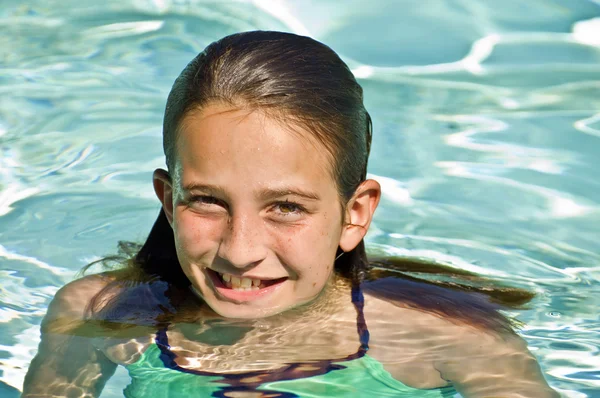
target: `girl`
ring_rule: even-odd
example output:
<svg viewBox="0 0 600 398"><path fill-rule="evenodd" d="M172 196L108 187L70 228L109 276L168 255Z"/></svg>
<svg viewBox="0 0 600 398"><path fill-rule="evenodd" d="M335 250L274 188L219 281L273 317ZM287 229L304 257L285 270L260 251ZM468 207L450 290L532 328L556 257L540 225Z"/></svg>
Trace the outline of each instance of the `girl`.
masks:
<svg viewBox="0 0 600 398"><path fill-rule="evenodd" d="M487 296L444 288L369 266L363 241L380 198L380 184L365 177L371 140L371 120L363 105L362 90L344 62L329 48L311 39L290 34L258 31L232 35L210 45L181 72L168 98L163 129L167 170L154 171L154 188L163 208L145 244L118 270L87 276L68 284L57 293L42 324L42 341L26 377L23 396L98 396L118 364L127 367L132 380L124 394L129 397L181 397L185 396L270 397L449 396L456 390L466 397L551 397L556 395L547 385L535 360ZM121 245L126 253L133 246Z"/></svg>

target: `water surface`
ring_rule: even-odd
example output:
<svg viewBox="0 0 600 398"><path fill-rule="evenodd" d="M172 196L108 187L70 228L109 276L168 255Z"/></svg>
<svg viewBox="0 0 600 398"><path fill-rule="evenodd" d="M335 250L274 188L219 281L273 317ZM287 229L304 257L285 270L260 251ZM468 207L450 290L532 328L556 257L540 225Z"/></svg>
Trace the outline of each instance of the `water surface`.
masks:
<svg viewBox="0 0 600 398"><path fill-rule="evenodd" d="M537 291L531 310L514 313L527 324L521 333L540 362L551 385L569 397L599 397L600 267L598 244L600 225L600 3L589 0L549 0L357 1L294 1L108 0L103 2L66 0L59 2L5 0L0 11L0 324L0 395L15 396L39 341L39 323L53 294L89 261L114 251L117 240L144 240L158 208L150 183L152 169L163 166L161 143L161 120L168 89L185 64L210 42L239 30L272 29L310 35L330 45L349 63L365 90L366 104L375 122L370 173L383 184L384 196L368 241L372 250L438 260ZM128 377L120 370L107 387L102 397L119 397Z"/></svg>

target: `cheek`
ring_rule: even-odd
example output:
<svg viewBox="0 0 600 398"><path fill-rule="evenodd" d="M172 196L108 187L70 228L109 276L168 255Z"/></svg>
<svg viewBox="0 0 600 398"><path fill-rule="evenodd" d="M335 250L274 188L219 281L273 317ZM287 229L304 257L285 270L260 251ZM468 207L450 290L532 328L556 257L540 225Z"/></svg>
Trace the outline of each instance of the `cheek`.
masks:
<svg viewBox="0 0 600 398"><path fill-rule="evenodd" d="M337 249L339 241L339 234L337 235L331 231L326 231L320 230L311 225L298 230L291 229L284 234L280 234L277 238L279 248L287 252L296 254L308 257L318 253L322 255Z"/></svg>
<svg viewBox="0 0 600 398"><path fill-rule="evenodd" d="M219 241L222 228L220 221L213 220L209 220L197 216L188 212L176 212L173 226L175 239L178 251L186 256L195 257L210 252L211 247L215 246L215 242Z"/></svg>
<svg viewBox="0 0 600 398"><path fill-rule="evenodd" d="M332 270L333 260L337 251L341 229L341 226L335 227L328 223L326 218L323 217L299 229L290 228L284 233L279 234L277 251L283 255L288 266L290 266L297 275L317 287L321 286L328 278Z"/></svg>

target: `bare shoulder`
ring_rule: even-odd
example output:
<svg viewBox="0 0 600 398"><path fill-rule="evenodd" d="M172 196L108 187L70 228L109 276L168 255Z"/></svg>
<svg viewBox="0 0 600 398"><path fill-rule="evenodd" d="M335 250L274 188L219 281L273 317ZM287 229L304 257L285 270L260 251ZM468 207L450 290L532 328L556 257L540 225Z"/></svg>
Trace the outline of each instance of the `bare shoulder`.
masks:
<svg viewBox="0 0 600 398"><path fill-rule="evenodd" d="M365 316L372 338L370 355L381 361L393 377L413 387L420 388L434 388L452 384L464 397L483 397L492 396L515 397L559 397L548 385L534 356L528 351L526 342L515 333L504 328L496 330L468 323L468 318L456 319L437 313L422 310L403 303L367 294L365 298Z"/></svg>
<svg viewBox="0 0 600 398"><path fill-rule="evenodd" d="M114 273L108 272L107 273L95 274L85 276L68 283L58 290L53 300L53 305L61 308L66 311L78 312L83 313L86 306L90 301L95 296L110 283L115 281L116 277Z"/></svg>
<svg viewBox="0 0 600 398"><path fill-rule="evenodd" d="M127 296L131 288L128 282L107 291L107 287L116 281L120 281L120 276L116 271L86 276L73 281L61 288L56 294L50 305L41 325L42 337L48 340L67 339L87 344L102 354L113 363L124 364L134 362L148 345L153 329L144 324L144 319L137 325L135 317L141 313L140 309L144 307L149 300L139 300L134 304L130 298L124 305L119 304L120 299L108 306L108 310L102 306L119 295ZM100 312L93 310L94 304L100 304Z"/></svg>
<svg viewBox="0 0 600 398"><path fill-rule="evenodd" d="M115 357L111 354L116 346L128 345L133 342L136 347L134 353L139 352L139 340L146 341L154 332L157 320L164 312L173 309L165 293L167 283L135 280L117 271L86 276L68 283L58 291L50 304L41 326L42 334L56 334L76 336L90 339L96 347L104 352L116 362L125 362L121 355ZM118 352L128 352L119 348Z"/></svg>
<svg viewBox="0 0 600 398"><path fill-rule="evenodd" d="M138 310L130 304L138 301L142 307L147 301L140 296L139 290L146 287L142 284L136 285L123 280L123 275L117 271L86 276L67 284L58 291L50 304L41 325L41 339L38 351L31 363L24 381L23 397L70 396L79 396L94 397L99 396L106 382L113 374L118 364L126 364L136 361L149 343L152 329L145 325L139 326L128 324L122 320L135 319ZM116 311L112 310L98 314L90 310L100 296L100 307L113 299L119 304L121 295L126 295L133 289L132 297ZM125 283L112 284L117 281ZM115 305L108 305L111 309Z"/></svg>
<svg viewBox="0 0 600 398"><path fill-rule="evenodd" d="M526 343L511 330L505 329L496 330L483 327L474 323L469 323L467 318L456 319L434 311L420 308L404 303L373 296L367 294L365 301L365 316L370 319L369 328L376 335L383 335L388 336L391 332L388 326L392 326L393 335L401 334L405 341L408 337L412 346L421 341L421 346L429 350L448 350L460 348L463 343L471 344L474 338L483 344L516 347L521 349L526 348ZM445 343L432 345L432 340Z"/></svg>
<svg viewBox="0 0 600 398"><path fill-rule="evenodd" d="M60 318L68 318L72 321L79 320L84 320L91 301L109 284L115 280L115 273L103 273L101 274L95 274L82 277L67 284L58 290L48 308L47 313L42 324L42 330L46 327L51 327L53 322Z"/></svg>
<svg viewBox="0 0 600 398"><path fill-rule="evenodd" d="M23 397L68 396L98 396L107 380L114 372L116 364L93 345L94 328L86 320L86 311L91 299L113 280L110 274L88 275L68 284L59 290L50 304L41 326L41 339L37 353L31 363L24 381Z"/></svg>
<svg viewBox="0 0 600 398"><path fill-rule="evenodd" d="M452 338L445 338L448 322L434 315L377 297L366 294L364 312L368 329L370 333L369 350L369 355L381 362L384 367L394 378L411 387L424 389L444 387L450 384L441 375L435 365L438 360L444 356L442 348L445 342L452 341Z"/></svg>

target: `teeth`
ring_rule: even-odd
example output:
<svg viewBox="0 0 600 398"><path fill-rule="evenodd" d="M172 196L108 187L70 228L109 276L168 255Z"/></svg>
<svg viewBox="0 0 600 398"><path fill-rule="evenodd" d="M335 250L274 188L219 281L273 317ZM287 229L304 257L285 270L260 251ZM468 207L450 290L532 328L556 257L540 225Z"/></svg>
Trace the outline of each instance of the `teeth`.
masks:
<svg viewBox="0 0 600 398"><path fill-rule="evenodd" d="M252 279L246 278L242 278L241 280L241 284L240 284L242 288L249 288L251 287L253 283Z"/></svg>
<svg viewBox="0 0 600 398"><path fill-rule="evenodd" d="M259 290L262 284L262 281L258 279L246 278L242 278L228 274L223 274L219 273L226 287L231 288L237 290L246 291L255 290Z"/></svg>

